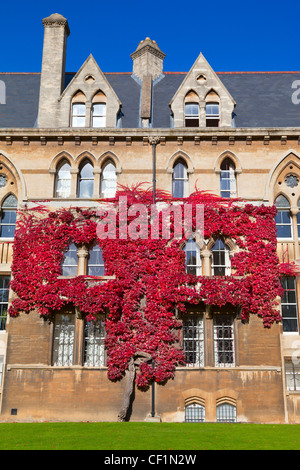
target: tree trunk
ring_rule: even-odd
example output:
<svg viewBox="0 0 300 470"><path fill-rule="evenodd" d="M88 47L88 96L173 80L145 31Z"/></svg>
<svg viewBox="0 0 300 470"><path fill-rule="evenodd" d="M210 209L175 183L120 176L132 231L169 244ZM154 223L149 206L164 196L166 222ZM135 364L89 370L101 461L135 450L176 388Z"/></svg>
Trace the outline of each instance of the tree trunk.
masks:
<svg viewBox="0 0 300 470"><path fill-rule="evenodd" d="M134 389L134 384L136 372L136 368L143 362L148 362L152 360L152 356L144 352L140 351L135 354L135 355L129 362L128 368L126 372L126 385L124 395L123 404L121 409L118 415L118 422L125 422L126 418L130 404L131 397Z"/></svg>
<svg viewBox="0 0 300 470"><path fill-rule="evenodd" d="M122 407L118 415L118 420L119 422L123 422L125 421L128 410L130 404L130 400L133 392L135 376L136 372L134 361L133 357L129 363L128 369L126 372L126 384L124 396L123 403Z"/></svg>

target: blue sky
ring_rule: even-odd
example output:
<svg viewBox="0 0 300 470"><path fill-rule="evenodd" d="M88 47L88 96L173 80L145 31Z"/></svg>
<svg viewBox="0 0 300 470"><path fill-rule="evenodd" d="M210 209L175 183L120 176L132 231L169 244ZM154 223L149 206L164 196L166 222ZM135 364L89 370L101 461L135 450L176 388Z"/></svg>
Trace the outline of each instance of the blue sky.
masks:
<svg viewBox="0 0 300 470"><path fill-rule="evenodd" d="M51 1L6 1L1 2L0 9L1 27L0 72L39 72L41 65L43 37L42 19L55 12L60 13L68 19L71 33L68 39L67 60L66 71L76 72L91 52L104 72L129 72L133 69L130 55L136 48L139 42L147 36L155 40L166 55L164 63L164 71L188 71L201 51L215 71L300 71L300 62L299 7L296 1L275 2L267 0L240 1L230 0L205 2L201 1L157 0L144 1L130 0L108 2L91 0L78 2L69 0Z"/></svg>

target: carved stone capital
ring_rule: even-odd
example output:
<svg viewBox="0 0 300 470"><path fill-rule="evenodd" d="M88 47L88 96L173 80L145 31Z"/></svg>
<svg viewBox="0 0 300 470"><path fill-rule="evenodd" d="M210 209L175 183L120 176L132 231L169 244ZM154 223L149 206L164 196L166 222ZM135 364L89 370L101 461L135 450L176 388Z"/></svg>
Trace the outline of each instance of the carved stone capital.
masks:
<svg viewBox="0 0 300 470"><path fill-rule="evenodd" d="M154 145L156 145L160 143L160 138L157 136L149 136L148 138L149 144Z"/></svg>

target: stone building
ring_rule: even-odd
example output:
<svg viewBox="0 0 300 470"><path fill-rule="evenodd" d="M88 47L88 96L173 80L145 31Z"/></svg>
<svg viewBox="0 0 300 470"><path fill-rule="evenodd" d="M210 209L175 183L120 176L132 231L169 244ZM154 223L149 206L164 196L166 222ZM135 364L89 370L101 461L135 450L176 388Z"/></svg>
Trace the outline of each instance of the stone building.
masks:
<svg viewBox="0 0 300 470"><path fill-rule="evenodd" d="M116 420L122 401L125 382L112 383L108 380L102 342L97 363L85 365L82 358L83 326L76 321L71 363L63 361L59 354L60 324L47 323L34 312L7 319L6 313L11 293L9 289L17 207L34 207L44 200L50 207L93 206L95 198L113 196L117 184L128 185L153 180L153 154L156 159L156 186L181 197L193 192L195 186L223 197L238 197L251 203L277 206L278 254L281 263L290 262L300 263L300 106L297 102L300 72L215 72L201 53L188 72L166 72L163 67L165 55L150 37L140 42L131 56L133 64L132 73L104 73L91 54L76 74L65 71L67 42L70 32L67 20L58 13L42 20L45 32L41 73L1 73L0 128L0 190L1 216L0 261L1 278L0 345L1 421L41 421L46 420L103 421ZM155 387L155 416L164 421L225 421L279 423L300 423L299 317L300 287L299 278L290 276L284 280L285 293L281 306L283 321L265 330L259 318L254 317L244 325L237 316L224 330L228 336L229 360L219 364L216 358L215 324L206 311L199 312L202 323L191 322L190 329L203 328L204 334L201 359L192 355L186 367L178 367L174 378L165 385ZM143 421L151 415L152 391L136 392L131 419ZM212 246L205 254L196 248L198 262L209 277L214 274ZM235 246L223 247L224 259L220 274L230 273L230 252ZM85 264L80 261L85 254L79 253L78 274L84 274ZM97 339L101 340L104 331L97 330Z"/></svg>

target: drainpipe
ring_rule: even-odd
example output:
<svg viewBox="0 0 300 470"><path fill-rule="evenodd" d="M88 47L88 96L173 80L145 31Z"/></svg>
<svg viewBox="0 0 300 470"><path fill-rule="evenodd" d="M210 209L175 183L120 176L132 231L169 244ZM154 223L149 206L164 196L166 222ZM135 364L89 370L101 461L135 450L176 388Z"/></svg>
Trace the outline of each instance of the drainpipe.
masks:
<svg viewBox="0 0 300 470"><path fill-rule="evenodd" d="M152 152L153 162L152 167L153 177L152 182L153 180L153 204L155 204L156 196L156 147L159 143L160 141L159 137L149 137L148 140L149 142L152 146ZM152 398L151 403L151 417L155 418L155 382L153 379L152 383L151 398ZM155 362L153 358L152 363L153 370L155 367Z"/></svg>
<svg viewBox="0 0 300 470"><path fill-rule="evenodd" d="M155 200L156 196L155 197L156 189L156 147L159 143L160 142L160 138L158 137L148 137L148 140L152 147L153 162L152 167L153 179L152 177L153 185L153 204L155 204Z"/></svg>

